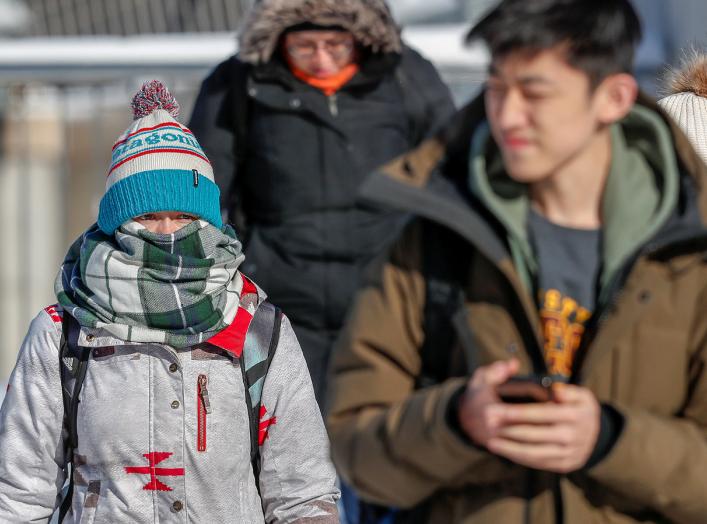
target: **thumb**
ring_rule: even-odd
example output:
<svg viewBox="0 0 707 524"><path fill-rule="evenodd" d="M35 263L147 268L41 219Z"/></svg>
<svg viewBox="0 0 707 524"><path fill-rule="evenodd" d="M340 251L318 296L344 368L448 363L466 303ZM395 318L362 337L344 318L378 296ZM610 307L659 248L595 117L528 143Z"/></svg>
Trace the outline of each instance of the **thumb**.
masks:
<svg viewBox="0 0 707 524"><path fill-rule="evenodd" d="M584 397L582 388L572 385L559 382L552 385L552 390L555 401L561 404L572 404L579 403Z"/></svg>
<svg viewBox="0 0 707 524"><path fill-rule="evenodd" d="M494 387L503 383L518 372L519 368L519 361L516 359L512 359L508 361L498 361L481 368L474 374L474 378L476 378L478 374L479 383L489 386Z"/></svg>

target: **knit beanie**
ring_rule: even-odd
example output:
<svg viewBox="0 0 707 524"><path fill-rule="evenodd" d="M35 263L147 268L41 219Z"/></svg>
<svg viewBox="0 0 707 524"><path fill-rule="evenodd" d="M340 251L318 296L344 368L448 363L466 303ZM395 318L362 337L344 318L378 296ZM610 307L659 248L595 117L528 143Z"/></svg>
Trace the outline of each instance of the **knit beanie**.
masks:
<svg viewBox="0 0 707 524"><path fill-rule="evenodd" d="M701 158L707 163L707 56L698 52L694 51L684 60L680 69L670 72L668 90L671 94L662 99L658 103L675 121L685 133Z"/></svg>
<svg viewBox="0 0 707 524"><path fill-rule="evenodd" d="M182 212L195 215L219 228L222 227L219 199L220 193L214 179L212 167L203 150L190 130L175 120L179 113L179 104L160 81L154 80L144 84L131 103L135 121L118 139L113 147L111 164L107 176L105 193L100 203L98 218L98 225L103 232L112 235L118 227L129 219L148 213L167 211Z"/></svg>

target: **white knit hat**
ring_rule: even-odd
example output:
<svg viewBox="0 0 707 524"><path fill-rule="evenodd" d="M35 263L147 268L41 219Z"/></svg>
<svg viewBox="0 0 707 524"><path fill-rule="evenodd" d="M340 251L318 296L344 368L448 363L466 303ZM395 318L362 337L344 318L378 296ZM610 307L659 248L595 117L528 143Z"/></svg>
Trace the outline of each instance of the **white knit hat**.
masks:
<svg viewBox="0 0 707 524"><path fill-rule="evenodd" d="M670 73L668 89L672 94L658 101L659 105L670 115L686 134L702 159L707 163L707 55L694 51L687 56L680 69Z"/></svg>

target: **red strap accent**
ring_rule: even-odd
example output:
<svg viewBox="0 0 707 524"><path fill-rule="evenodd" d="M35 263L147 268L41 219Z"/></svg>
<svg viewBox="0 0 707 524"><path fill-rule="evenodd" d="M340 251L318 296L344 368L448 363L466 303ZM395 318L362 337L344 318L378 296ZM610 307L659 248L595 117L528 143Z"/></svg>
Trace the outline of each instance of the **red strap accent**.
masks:
<svg viewBox="0 0 707 524"><path fill-rule="evenodd" d="M238 359L242 354L247 332L253 317L251 313L240 305L232 323L207 341L209 343L234 354ZM249 280L243 276L243 286L241 294L242 298L249 294L257 294L257 287Z"/></svg>
<svg viewBox="0 0 707 524"><path fill-rule="evenodd" d="M259 415L258 442L259 446L262 446L267 438L269 437L269 430L271 426L277 424L277 419L274 415L270 419L264 420L267 413L267 410L264 405L261 405Z"/></svg>
<svg viewBox="0 0 707 524"><path fill-rule="evenodd" d="M60 324L62 323L62 317L60 314L57 310L55 305L54 305L44 308L45 312L49 315L53 322Z"/></svg>

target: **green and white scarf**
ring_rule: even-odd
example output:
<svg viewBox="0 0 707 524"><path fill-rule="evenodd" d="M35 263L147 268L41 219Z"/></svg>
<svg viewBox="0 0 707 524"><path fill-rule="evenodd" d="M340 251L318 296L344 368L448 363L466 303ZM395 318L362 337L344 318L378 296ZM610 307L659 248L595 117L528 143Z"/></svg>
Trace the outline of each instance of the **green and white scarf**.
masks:
<svg viewBox="0 0 707 524"><path fill-rule="evenodd" d="M238 307L243 283L237 270L244 257L240 243L230 225L221 230L204 221L198 220L169 235L152 233L135 221L127 221L110 237L95 226L89 229L70 248L55 283L55 292L60 305L84 327L103 329L120 340L139 343L161 343L176 347L185 347L206 341L232 322Z"/></svg>

